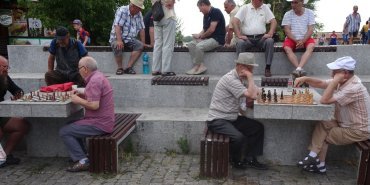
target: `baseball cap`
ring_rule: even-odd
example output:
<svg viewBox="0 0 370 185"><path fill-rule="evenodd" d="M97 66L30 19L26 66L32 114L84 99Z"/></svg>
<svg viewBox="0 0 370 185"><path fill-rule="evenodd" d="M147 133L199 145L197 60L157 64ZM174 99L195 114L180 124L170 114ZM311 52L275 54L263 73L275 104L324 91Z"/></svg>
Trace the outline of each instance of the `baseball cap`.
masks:
<svg viewBox="0 0 370 185"><path fill-rule="evenodd" d="M356 62L353 58L349 56L345 56L337 59L333 62L327 64L327 67L332 70L341 69L350 70L354 70L355 68Z"/></svg>
<svg viewBox="0 0 370 185"><path fill-rule="evenodd" d="M69 32L68 29L62 26L58 26L60 27L57 27L56 32L56 37L58 40L63 39L67 36Z"/></svg>
<svg viewBox="0 0 370 185"><path fill-rule="evenodd" d="M307 4L308 2L308 0L304 0L303 3L303 4ZM287 0L288 2L292 2L294 0Z"/></svg>
<svg viewBox="0 0 370 185"><path fill-rule="evenodd" d="M255 58L254 54L249 52L244 52L246 53L240 53L238 59L234 61L238 64L248 65L253 66L257 66L259 65L255 63Z"/></svg>
<svg viewBox="0 0 370 185"><path fill-rule="evenodd" d="M79 19L75 19L73 22L73 24L83 25L82 24L82 23Z"/></svg>

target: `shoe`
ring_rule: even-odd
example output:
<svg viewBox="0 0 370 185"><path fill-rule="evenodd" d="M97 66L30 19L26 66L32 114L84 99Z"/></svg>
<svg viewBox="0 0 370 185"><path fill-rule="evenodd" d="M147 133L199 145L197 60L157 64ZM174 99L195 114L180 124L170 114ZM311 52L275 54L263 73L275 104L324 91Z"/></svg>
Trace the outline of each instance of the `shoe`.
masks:
<svg viewBox="0 0 370 185"><path fill-rule="evenodd" d="M265 69L265 77L271 77L272 76L271 71L270 69Z"/></svg>
<svg viewBox="0 0 370 185"><path fill-rule="evenodd" d="M232 167L236 169L241 169L242 170L247 169L247 165L245 163L238 161L240 162L231 162Z"/></svg>
<svg viewBox="0 0 370 185"><path fill-rule="evenodd" d="M303 168L304 169L310 169L315 168L318 164L319 166L320 162L318 158L319 157L312 157L308 155L308 156L304 158L304 159L297 162L297 164L298 166Z"/></svg>
<svg viewBox="0 0 370 185"><path fill-rule="evenodd" d="M196 67L194 67L185 73L188 75L194 75L196 71Z"/></svg>
<svg viewBox="0 0 370 185"><path fill-rule="evenodd" d="M311 167L309 166L306 168L304 168L302 169L308 172L315 173L323 175L327 174L326 173L326 166L317 167L316 165Z"/></svg>
<svg viewBox="0 0 370 185"><path fill-rule="evenodd" d="M116 72L116 75L122 75L124 71L123 68L118 68Z"/></svg>
<svg viewBox="0 0 370 185"><path fill-rule="evenodd" d="M5 163L7 164L5 165L18 165L19 164L21 160L19 158L15 158L11 153L10 155L8 155Z"/></svg>
<svg viewBox="0 0 370 185"><path fill-rule="evenodd" d="M307 72L306 71L302 69L300 72L300 77L305 76L307 76Z"/></svg>
<svg viewBox="0 0 370 185"><path fill-rule="evenodd" d="M251 159L253 160L247 160L243 163L245 163L247 167L249 167L259 170L267 170L268 168L266 164L261 164L263 163L258 162L256 158Z"/></svg>
<svg viewBox="0 0 370 185"><path fill-rule="evenodd" d="M299 70L295 70L291 73L293 76L293 78L296 78L300 77L300 71Z"/></svg>
<svg viewBox="0 0 370 185"><path fill-rule="evenodd" d="M166 72L162 73L162 76L175 76L177 75L173 72Z"/></svg>
<svg viewBox="0 0 370 185"><path fill-rule="evenodd" d="M161 75L163 74L160 72L154 72L153 71L152 76L156 76Z"/></svg>
<svg viewBox="0 0 370 185"><path fill-rule="evenodd" d="M129 67L124 70L122 71L126 74L136 74L136 73L132 67Z"/></svg>
<svg viewBox="0 0 370 185"><path fill-rule="evenodd" d="M72 166L67 168L66 171L71 172L76 172L87 171L89 168L89 163L87 162L84 164L79 163L81 162L77 162Z"/></svg>
<svg viewBox="0 0 370 185"><path fill-rule="evenodd" d="M202 65L203 66L200 66L196 72L195 71L194 75L200 75L206 72L207 70L207 68L206 67Z"/></svg>

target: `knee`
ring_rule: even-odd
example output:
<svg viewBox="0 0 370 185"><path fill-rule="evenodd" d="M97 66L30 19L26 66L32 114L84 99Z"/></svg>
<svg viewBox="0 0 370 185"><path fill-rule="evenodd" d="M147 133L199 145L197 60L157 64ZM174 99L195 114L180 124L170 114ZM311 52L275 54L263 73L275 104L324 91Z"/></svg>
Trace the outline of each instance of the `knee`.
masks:
<svg viewBox="0 0 370 185"><path fill-rule="evenodd" d="M265 41L267 46L273 46L274 42L275 41L271 38L267 38Z"/></svg>
<svg viewBox="0 0 370 185"><path fill-rule="evenodd" d="M239 144L244 142L245 140L245 136L243 134L239 133L240 134L236 134L234 137L234 139L235 143L239 143Z"/></svg>
<svg viewBox="0 0 370 185"><path fill-rule="evenodd" d="M294 53L293 52L291 48L286 46L284 48L285 53L290 54Z"/></svg>
<svg viewBox="0 0 370 185"><path fill-rule="evenodd" d="M59 136L63 138L64 137L68 135L68 125L63 127L59 130Z"/></svg>

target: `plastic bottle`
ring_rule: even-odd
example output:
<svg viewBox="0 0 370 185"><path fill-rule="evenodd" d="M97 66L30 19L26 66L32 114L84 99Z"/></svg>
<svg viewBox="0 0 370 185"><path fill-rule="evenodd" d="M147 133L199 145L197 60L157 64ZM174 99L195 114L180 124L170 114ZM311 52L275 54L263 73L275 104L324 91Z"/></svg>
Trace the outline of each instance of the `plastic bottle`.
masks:
<svg viewBox="0 0 370 185"><path fill-rule="evenodd" d="M149 55L145 52L142 57L143 63L143 74L149 74L150 69L149 68Z"/></svg>
<svg viewBox="0 0 370 185"><path fill-rule="evenodd" d="M293 90L293 81L292 76L291 74L288 80L287 86L287 90L288 92L292 92Z"/></svg>

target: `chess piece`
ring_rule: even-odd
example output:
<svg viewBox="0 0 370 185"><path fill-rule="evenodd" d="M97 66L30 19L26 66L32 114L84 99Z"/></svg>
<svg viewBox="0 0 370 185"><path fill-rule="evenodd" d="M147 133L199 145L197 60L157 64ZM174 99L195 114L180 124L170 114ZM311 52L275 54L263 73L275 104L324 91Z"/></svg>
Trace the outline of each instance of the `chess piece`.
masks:
<svg viewBox="0 0 370 185"><path fill-rule="evenodd" d="M281 91L280 99L282 99L280 100L284 99L283 91Z"/></svg>
<svg viewBox="0 0 370 185"><path fill-rule="evenodd" d="M275 88L274 90L274 95L273 93L274 98L274 102L277 102L277 93Z"/></svg>
<svg viewBox="0 0 370 185"><path fill-rule="evenodd" d="M267 96L269 103L271 100L272 96L271 95L271 91L269 89L268 92Z"/></svg>

